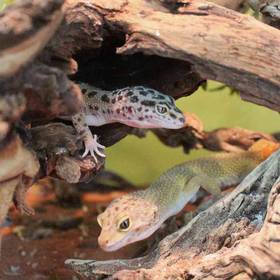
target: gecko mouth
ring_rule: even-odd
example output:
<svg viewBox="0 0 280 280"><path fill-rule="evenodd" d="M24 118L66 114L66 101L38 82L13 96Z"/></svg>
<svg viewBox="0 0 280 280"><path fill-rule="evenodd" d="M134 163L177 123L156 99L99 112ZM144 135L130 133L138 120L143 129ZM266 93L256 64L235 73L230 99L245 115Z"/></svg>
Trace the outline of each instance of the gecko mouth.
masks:
<svg viewBox="0 0 280 280"><path fill-rule="evenodd" d="M117 250L123 247L123 246L108 245L102 246L100 244L101 249L104 251L108 252L112 252Z"/></svg>
<svg viewBox="0 0 280 280"><path fill-rule="evenodd" d="M162 218L157 221L154 225L150 225L150 227L146 230L140 234L139 233L136 235L134 234L130 236L124 236L120 239L113 241L110 242L109 239L104 239L99 236L98 241L98 243L102 250L107 251L105 252L110 252L118 250L128 245L145 239L149 237L160 228L161 225L166 218Z"/></svg>
<svg viewBox="0 0 280 280"><path fill-rule="evenodd" d="M104 242L100 240L98 240L99 245L101 249L107 252L110 252L115 251L125 246L126 245L130 244L129 243L125 243L125 245L123 244L124 242L124 240L122 240L118 243L109 243L107 240Z"/></svg>

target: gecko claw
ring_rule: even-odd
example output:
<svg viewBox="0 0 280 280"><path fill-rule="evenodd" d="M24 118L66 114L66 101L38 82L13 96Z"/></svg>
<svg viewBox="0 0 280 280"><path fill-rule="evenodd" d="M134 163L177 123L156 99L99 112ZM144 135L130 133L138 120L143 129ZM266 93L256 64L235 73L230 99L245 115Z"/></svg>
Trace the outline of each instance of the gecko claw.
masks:
<svg viewBox="0 0 280 280"><path fill-rule="evenodd" d="M105 146L102 145L97 142L97 135L94 135L94 137L88 138L85 139L85 151L82 156L83 158L87 156L90 152L90 155L94 158L95 162L99 162L98 161L95 155L96 154L101 157L107 157L98 149L105 149Z"/></svg>

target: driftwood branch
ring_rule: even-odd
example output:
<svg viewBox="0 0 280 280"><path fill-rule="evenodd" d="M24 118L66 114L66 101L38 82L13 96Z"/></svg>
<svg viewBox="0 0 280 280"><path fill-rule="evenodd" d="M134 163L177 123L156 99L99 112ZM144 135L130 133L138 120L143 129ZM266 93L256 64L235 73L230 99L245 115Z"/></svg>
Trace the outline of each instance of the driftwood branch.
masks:
<svg viewBox="0 0 280 280"><path fill-rule="evenodd" d="M176 14L169 13L156 2L147 2L143 0L133 1L118 1L110 2L101 0L92 2L90 6L86 5L91 15L93 9L98 11L112 28L116 28L127 35L125 44L118 49L118 53L124 55L133 54L139 52L177 59L192 63L194 68L203 78L217 80L229 85L241 91L241 96L246 100L278 110L280 101L279 94L279 80L277 75L279 67L277 57L279 56L278 39L279 31L264 24L252 18L221 7L216 5L201 1L193 1L178 10ZM77 3L68 1L69 10L73 11ZM252 59L252 50L254 50L254 59ZM272 42L268 47L267 41Z"/></svg>
<svg viewBox="0 0 280 280"><path fill-rule="evenodd" d="M64 0L55 0L53 1L17 1L16 7L12 6L8 7L4 12L0 14L0 39L1 43L0 48L0 62L1 66L0 73L0 77L6 77L14 74L37 55L41 51L48 41L51 38L63 19L63 13L61 8Z"/></svg>
<svg viewBox="0 0 280 280"><path fill-rule="evenodd" d="M280 151L278 151L246 177L243 181L234 191L217 202L209 208L199 214L180 230L162 240L156 250L141 258L126 260L97 261L91 260L68 260L66 264L82 275L88 277L92 277L97 274L108 275L113 275L113 279L167 279L171 278L182 279L204 279L210 276L210 279L232 277L243 273L253 278L257 276L263 278L267 277L276 278L280 276L279 267L275 266L280 257L277 243L279 242L279 209L280 189L279 185L280 167L279 163ZM268 203L268 196L271 191L270 198Z"/></svg>
<svg viewBox="0 0 280 280"><path fill-rule="evenodd" d="M211 0L208 2L212 2L216 4L224 7L229 9L238 10L243 10L246 5L246 1L242 0Z"/></svg>

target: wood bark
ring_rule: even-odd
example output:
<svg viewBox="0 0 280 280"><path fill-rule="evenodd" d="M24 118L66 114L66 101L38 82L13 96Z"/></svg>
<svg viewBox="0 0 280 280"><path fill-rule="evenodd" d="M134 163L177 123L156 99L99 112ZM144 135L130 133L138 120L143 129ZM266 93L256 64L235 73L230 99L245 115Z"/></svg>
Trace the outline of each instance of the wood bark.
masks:
<svg viewBox="0 0 280 280"><path fill-rule="evenodd" d="M279 111L279 95L278 90L279 84L277 59L279 50L278 45L279 31L264 24L252 18L203 1L192 1L180 7L176 13L170 13L156 2L136 1L114 1L114 3L100 0L87 4L88 9L96 9L104 18L109 25L127 35L125 44L118 49L119 54L132 54L140 52L187 61L193 64L194 69L204 78L217 80L229 85L241 91L242 98L249 101L267 106ZM82 8L76 6L77 1L68 1L68 11L77 12Z"/></svg>

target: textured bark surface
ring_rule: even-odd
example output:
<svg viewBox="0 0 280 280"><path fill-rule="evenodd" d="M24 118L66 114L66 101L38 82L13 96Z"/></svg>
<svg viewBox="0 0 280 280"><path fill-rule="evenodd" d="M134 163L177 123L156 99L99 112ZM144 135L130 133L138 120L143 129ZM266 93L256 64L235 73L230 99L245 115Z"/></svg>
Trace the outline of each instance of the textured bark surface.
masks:
<svg viewBox="0 0 280 280"><path fill-rule="evenodd" d="M224 7L227 8L235 10L242 10L246 5L246 1L242 0L211 0L208 2L212 2L216 4Z"/></svg>
<svg viewBox="0 0 280 280"><path fill-rule="evenodd" d="M31 1L17 1L16 7L12 6L8 7L4 12L0 14L0 62L1 66L0 71L0 77L6 77L16 73L24 65L36 56L52 36L61 22L63 15L61 7L63 0L57 0L35 1L29 0Z"/></svg>
<svg viewBox="0 0 280 280"><path fill-rule="evenodd" d="M280 11L279 7L280 1L278 0L248 0L249 4L253 10L255 10L258 14L259 12L263 15L261 19L266 23L279 29L280 27Z"/></svg>
<svg viewBox="0 0 280 280"><path fill-rule="evenodd" d="M206 210L202 211L185 226L173 234L168 236L160 242L158 248L149 254L141 258L126 260L97 261L67 260L66 264L85 277L93 277L97 275L113 275L112 279L228 279L228 277L244 277L240 279L252 279L256 277L277 279L280 275L280 271L278 263L280 258L279 241L279 216L280 188L279 184L280 168L279 162L280 152L279 150L246 177L243 181L233 192L221 199ZM268 201L269 192L270 196Z"/></svg>
<svg viewBox="0 0 280 280"><path fill-rule="evenodd" d="M104 18L109 25L127 35L125 44L118 49L118 54L133 54L139 52L184 60L192 63L194 68L203 78L221 81L241 91L242 97L247 100L279 110L279 83L277 59L279 55L278 43L279 31L264 24L254 19L216 5L201 1L192 1L179 7L177 13L171 13L157 2L135 1L118 1L110 2L101 0L77 6L77 1L68 1L69 11L81 10L81 6L91 14L93 10L97 10ZM254 59L252 59L252 50L254 50Z"/></svg>

